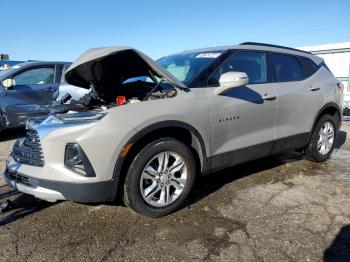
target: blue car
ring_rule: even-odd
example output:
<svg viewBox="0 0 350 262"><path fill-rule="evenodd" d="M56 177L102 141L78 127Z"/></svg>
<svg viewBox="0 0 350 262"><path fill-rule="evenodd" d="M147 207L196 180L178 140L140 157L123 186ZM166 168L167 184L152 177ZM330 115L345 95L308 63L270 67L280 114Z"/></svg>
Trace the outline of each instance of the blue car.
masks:
<svg viewBox="0 0 350 262"><path fill-rule="evenodd" d="M50 104L59 98L60 94L60 90L70 89L76 92L78 97L80 88L66 84L64 76L65 72L71 63L67 62L27 62L18 64L7 70L0 71L0 131L9 128L24 126L28 119L40 115L47 114L45 106Z"/></svg>

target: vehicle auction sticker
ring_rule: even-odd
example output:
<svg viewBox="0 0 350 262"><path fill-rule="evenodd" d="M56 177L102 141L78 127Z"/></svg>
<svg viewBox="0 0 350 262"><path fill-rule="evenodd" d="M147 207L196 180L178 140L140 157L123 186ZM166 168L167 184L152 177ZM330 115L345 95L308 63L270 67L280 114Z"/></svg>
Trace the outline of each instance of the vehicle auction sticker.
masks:
<svg viewBox="0 0 350 262"><path fill-rule="evenodd" d="M199 54L195 57L198 58L216 58L222 54L220 53L201 53L203 54Z"/></svg>

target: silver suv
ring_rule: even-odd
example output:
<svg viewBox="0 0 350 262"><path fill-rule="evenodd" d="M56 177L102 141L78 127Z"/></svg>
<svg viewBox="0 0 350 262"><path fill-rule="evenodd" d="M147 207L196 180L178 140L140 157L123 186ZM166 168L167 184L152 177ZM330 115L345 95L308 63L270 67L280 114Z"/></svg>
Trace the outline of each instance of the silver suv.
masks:
<svg viewBox="0 0 350 262"><path fill-rule="evenodd" d="M67 200L79 202L95 202L114 201L119 193L126 205L143 215L157 217L173 212L183 205L191 190L197 176L244 162L291 150L297 150L304 153L306 158L316 162L322 162L329 158L333 150L335 138L341 124L342 91L339 82L327 68L322 59L309 53L285 47L254 43L245 43L235 46L210 48L188 51L164 57L156 62L137 50L126 47L92 48L75 61L67 71L65 80L70 84L91 90L84 100L85 110L52 115L44 120L32 120L27 125L28 132L25 138L17 141L7 164L5 175L7 183L18 190L48 201Z"/></svg>

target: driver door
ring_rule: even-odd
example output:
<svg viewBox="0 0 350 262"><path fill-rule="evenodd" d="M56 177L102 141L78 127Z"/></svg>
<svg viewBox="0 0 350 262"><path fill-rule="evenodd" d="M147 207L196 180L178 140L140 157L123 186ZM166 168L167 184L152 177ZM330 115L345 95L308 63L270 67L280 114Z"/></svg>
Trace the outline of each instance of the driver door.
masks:
<svg viewBox="0 0 350 262"><path fill-rule="evenodd" d="M215 87L207 89L209 99L210 111L211 133L211 148L212 156L211 165L214 170L247 161L263 157L269 155L273 147L273 142L275 138L276 98L276 93L274 85L268 82L267 57L264 52L254 51L236 51L232 56L227 59L209 79L209 85L217 85L219 79L222 74L231 71L244 72L249 76L249 81L248 85L234 88L230 91L223 94L217 95L213 92Z"/></svg>
<svg viewBox="0 0 350 262"><path fill-rule="evenodd" d="M13 127L24 124L29 117L35 116L35 105L43 105L50 104L54 99L58 92L59 84L56 80L56 68L53 64L52 66L45 66L26 68L12 76L13 86L7 89L5 89L0 97L0 103L7 118L7 127Z"/></svg>
<svg viewBox="0 0 350 262"><path fill-rule="evenodd" d="M56 70L54 64L53 66L37 67L30 68L20 72L12 77L13 83L13 87L7 90L6 95L7 97L11 97L12 104L48 104L52 102L54 98L54 96L57 92L60 84L55 81L56 74Z"/></svg>

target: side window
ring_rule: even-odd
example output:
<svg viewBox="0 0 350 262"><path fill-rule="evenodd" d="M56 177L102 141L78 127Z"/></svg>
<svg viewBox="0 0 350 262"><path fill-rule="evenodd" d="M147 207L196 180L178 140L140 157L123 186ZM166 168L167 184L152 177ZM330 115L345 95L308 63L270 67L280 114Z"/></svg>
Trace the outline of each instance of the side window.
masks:
<svg viewBox="0 0 350 262"><path fill-rule="evenodd" d="M44 67L42 68L36 68L25 71L21 73L20 73L13 78L15 86L16 85L38 85L54 83L55 75L55 68L53 67Z"/></svg>
<svg viewBox="0 0 350 262"><path fill-rule="evenodd" d="M307 58L302 57L298 57L298 60L302 68L305 78L307 78L314 74L319 68L316 64L309 59Z"/></svg>
<svg viewBox="0 0 350 262"><path fill-rule="evenodd" d="M305 78L300 64L295 56L286 55L282 54L277 54L273 53L272 55L271 53L272 62L272 66L273 78L274 82L282 82L299 81L304 79Z"/></svg>
<svg viewBox="0 0 350 262"><path fill-rule="evenodd" d="M214 86L219 84L219 80L221 75L227 72L244 72L248 75L249 79L249 84L258 84L267 82L266 56L266 54L262 52L238 51L230 57L209 77L208 82L208 86Z"/></svg>

